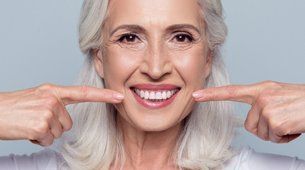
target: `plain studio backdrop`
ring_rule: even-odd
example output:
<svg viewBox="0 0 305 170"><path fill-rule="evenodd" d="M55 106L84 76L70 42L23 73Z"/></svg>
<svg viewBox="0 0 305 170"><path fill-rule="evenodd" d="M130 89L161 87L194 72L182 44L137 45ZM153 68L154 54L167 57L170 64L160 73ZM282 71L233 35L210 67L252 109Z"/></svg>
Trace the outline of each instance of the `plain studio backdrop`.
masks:
<svg viewBox="0 0 305 170"><path fill-rule="evenodd" d="M46 82L62 85L73 85L84 59L78 47L77 30L78 21L82 0L29 0L25 1L9 0L11 1L0 1L0 91L11 91L33 87ZM223 0L226 21L229 29L229 36L224 48L224 56L230 75L232 84L244 84L270 80L294 83L305 83L305 24L304 20L305 12L305 0L299 0L289 1L285 0ZM241 129L241 135L235 140L234 145L248 145L258 151L299 157L305 160L305 139L304 135L287 144L276 144L264 141ZM28 154L44 149L25 140L23 141L0 141L0 156L7 155L11 153L20 154ZM236 114L241 115L245 118L250 107L245 104L237 104Z"/></svg>

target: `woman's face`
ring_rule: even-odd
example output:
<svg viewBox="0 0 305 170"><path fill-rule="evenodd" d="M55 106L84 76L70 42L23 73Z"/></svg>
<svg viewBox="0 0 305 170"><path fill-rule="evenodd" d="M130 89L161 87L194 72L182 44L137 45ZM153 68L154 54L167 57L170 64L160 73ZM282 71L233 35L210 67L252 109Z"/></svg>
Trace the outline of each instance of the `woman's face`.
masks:
<svg viewBox="0 0 305 170"><path fill-rule="evenodd" d="M115 105L119 113L119 117L123 122L128 123L139 130L150 131L160 131L165 130L178 124L190 113L195 102L192 97L192 93L196 90L202 88L205 81L210 72L211 62L204 33L204 24L200 15L200 8L196 0L123 0L111 0L109 6L109 17L103 30L105 48L103 52L98 51L95 56L95 66L100 76L105 79L106 87L122 93L125 97L122 103Z"/></svg>

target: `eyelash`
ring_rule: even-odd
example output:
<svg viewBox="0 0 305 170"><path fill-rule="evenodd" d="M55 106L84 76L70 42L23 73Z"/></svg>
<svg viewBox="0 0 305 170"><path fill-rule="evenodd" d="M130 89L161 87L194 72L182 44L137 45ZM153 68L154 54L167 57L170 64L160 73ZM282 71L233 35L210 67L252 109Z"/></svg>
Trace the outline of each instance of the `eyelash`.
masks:
<svg viewBox="0 0 305 170"><path fill-rule="evenodd" d="M194 40L193 36L191 34L187 33L179 33L175 35L174 38L176 38L176 39L179 43L184 42L185 42L185 41L185 37L189 42L193 42ZM184 40L184 41L178 41L177 37L178 38L183 38Z"/></svg>
<svg viewBox="0 0 305 170"><path fill-rule="evenodd" d="M127 34L123 34L118 40L120 42L122 42L128 38L131 38L131 36L133 40L137 39L140 40L140 39L136 34L130 33L125 33ZM131 43L129 42L127 41L127 43Z"/></svg>
<svg viewBox="0 0 305 170"><path fill-rule="evenodd" d="M127 34L123 34L117 41L122 43L125 39L127 42L128 43L130 43L135 42L133 41L137 39L140 40L140 39L136 34L130 33L125 33ZM193 36L188 33L179 33L175 35L173 39L176 39L179 43L184 42L184 41L178 41L177 38L183 38L185 40L185 37L189 42L193 42L194 40ZM131 38L132 42L128 41L127 40L127 38Z"/></svg>

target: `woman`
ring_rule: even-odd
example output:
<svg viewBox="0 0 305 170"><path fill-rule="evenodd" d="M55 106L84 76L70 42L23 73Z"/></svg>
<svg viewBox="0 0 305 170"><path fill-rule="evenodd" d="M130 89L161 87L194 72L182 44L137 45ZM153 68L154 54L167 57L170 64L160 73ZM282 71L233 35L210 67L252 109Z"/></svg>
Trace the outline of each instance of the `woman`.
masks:
<svg viewBox="0 0 305 170"><path fill-rule="evenodd" d="M305 169L305 162L294 158L256 153L250 149L235 150L230 146L234 133L234 129L240 122L232 116L230 104L221 100L230 100L250 103L252 107L245 122L246 129L263 139L275 142L289 142L304 132L304 112L301 104L304 100L304 86L271 82L266 82L245 86L214 87L228 85L227 75L222 63L220 49L226 38L226 27L223 21L221 3L217 0L159 0L155 1L141 0L110 1L94 0L85 0L80 23L80 48L87 57L81 80L81 87L66 87L49 84L21 91L1 94L1 139L28 139L37 144L48 146L65 131L73 128L70 135L63 139L62 151L58 153L47 149L28 157L9 156L0 159L1 168L10 169L17 166L32 169L97 169L232 169ZM280 110L287 103L297 119L287 119L288 115ZM75 103L73 110L73 122L64 106Z"/></svg>

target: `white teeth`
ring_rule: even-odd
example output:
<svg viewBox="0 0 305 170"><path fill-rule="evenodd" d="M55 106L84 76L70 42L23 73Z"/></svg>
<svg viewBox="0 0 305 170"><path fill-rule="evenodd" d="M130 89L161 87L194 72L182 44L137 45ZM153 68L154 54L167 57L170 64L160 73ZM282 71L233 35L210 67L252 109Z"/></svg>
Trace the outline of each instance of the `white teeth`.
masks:
<svg viewBox="0 0 305 170"><path fill-rule="evenodd" d="M155 99L155 92L152 92L152 90L149 94L149 99Z"/></svg>
<svg viewBox="0 0 305 170"><path fill-rule="evenodd" d="M149 100L147 99L154 100L165 100L169 98L173 95L178 91L178 89L170 90L155 91L151 91L145 90L135 89L136 94L137 94L143 99Z"/></svg>
<svg viewBox="0 0 305 170"><path fill-rule="evenodd" d="M161 92L157 92L155 98L156 99L162 99L162 97Z"/></svg>
<svg viewBox="0 0 305 170"><path fill-rule="evenodd" d="M169 91L166 92L166 97L169 98L170 97L172 93Z"/></svg>
<svg viewBox="0 0 305 170"><path fill-rule="evenodd" d="M143 98L145 97L145 92L143 91L137 90L140 91L140 97ZM137 91L137 93L138 93L138 92Z"/></svg>
<svg viewBox="0 0 305 170"><path fill-rule="evenodd" d="M144 97L145 99L149 99L149 92L147 91L145 91L145 96Z"/></svg>
<svg viewBox="0 0 305 170"><path fill-rule="evenodd" d="M162 94L162 99L166 99L167 98L166 91L163 91Z"/></svg>

